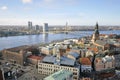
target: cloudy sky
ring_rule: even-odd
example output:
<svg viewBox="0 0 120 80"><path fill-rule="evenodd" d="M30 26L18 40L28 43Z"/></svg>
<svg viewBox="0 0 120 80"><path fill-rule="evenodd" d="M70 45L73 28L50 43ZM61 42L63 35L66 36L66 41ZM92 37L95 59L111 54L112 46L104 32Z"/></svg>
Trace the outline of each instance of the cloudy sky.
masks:
<svg viewBox="0 0 120 80"><path fill-rule="evenodd" d="M50 24L51 25L65 25L66 21L67 21L69 25L94 25L96 22L97 21L102 25L120 25L120 0L0 0L0 25L6 25L10 24L15 25L27 25L28 20L29 21L32 21L34 25L37 24L41 25L42 24L46 22Z"/></svg>

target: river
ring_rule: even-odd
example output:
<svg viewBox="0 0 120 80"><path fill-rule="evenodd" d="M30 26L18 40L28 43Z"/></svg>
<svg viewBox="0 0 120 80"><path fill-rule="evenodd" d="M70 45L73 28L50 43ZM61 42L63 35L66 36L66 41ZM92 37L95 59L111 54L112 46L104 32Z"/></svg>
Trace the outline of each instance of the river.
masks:
<svg viewBox="0 0 120 80"><path fill-rule="evenodd" d="M76 31L72 32L67 33L69 34L61 33L55 34L51 33L47 34L31 35L17 36L4 37L0 37L0 50L7 49L5 48L9 48L25 45L29 45L42 43L46 43L56 40L61 40L71 38L78 38L86 36L91 36L89 35L93 34L93 31ZM112 30L110 31L100 31L100 34L120 34L120 30Z"/></svg>

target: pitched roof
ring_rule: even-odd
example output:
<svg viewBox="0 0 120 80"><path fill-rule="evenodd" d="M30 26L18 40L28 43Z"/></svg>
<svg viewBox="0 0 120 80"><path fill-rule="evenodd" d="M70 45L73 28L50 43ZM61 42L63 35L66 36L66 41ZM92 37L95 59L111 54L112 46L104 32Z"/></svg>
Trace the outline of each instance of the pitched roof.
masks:
<svg viewBox="0 0 120 80"><path fill-rule="evenodd" d="M79 56L80 55L76 52L69 52L69 55L74 56L72 57L78 58Z"/></svg>
<svg viewBox="0 0 120 80"><path fill-rule="evenodd" d="M80 58L80 63L83 65L91 65L91 62L89 58Z"/></svg>
<svg viewBox="0 0 120 80"><path fill-rule="evenodd" d="M94 47L91 48L87 48L92 51L97 52L99 51L98 48Z"/></svg>
<svg viewBox="0 0 120 80"><path fill-rule="evenodd" d="M106 41L102 40L96 40L95 43L96 43L103 46L106 44Z"/></svg>

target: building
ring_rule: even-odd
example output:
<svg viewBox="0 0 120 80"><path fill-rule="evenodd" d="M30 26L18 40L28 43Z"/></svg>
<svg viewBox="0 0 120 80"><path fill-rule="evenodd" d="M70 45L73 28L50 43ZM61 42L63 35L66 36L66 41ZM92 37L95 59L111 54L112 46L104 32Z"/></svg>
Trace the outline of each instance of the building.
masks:
<svg viewBox="0 0 120 80"><path fill-rule="evenodd" d="M44 23L43 28L43 33L49 32L48 31L48 23Z"/></svg>
<svg viewBox="0 0 120 80"><path fill-rule="evenodd" d="M50 55L53 54L53 46L45 46L47 47L42 47L41 49L41 53L46 55Z"/></svg>
<svg viewBox="0 0 120 80"><path fill-rule="evenodd" d="M114 56L105 55L107 56L103 57L102 55L98 54L96 57L94 63L96 72L97 71L103 71L113 69L115 68L115 60Z"/></svg>
<svg viewBox="0 0 120 80"><path fill-rule="evenodd" d="M26 48L29 46L19 46L21 47L17 47L8 49L4 49L2 52L3 58L13 63L18 63L16 64L24 65L24 64L26 61L27 53Z"/></svg>
<svg viewBox="0 0 120 80"><path fill-rule="evenodd" d="M110 48L109 42L108 44L105 40L96 40L93 44L100 50L106 50Z"/></svg>
<svg viewBox="0 0 120 80"><path fill-rule="evenodd" d="M49 56L51 55L44 57L43 61L38 63L38 73L46 75L49 75L58 71L62 69L63 69L73 72L73 80L78 80L79 79L79 75L80 71L79 72L80 66L80 65L75 62L77 61L68 58L64 56L60 56L60 54L57 54L56 58L55 56Z"/></svg>
<svg viewBox="0 0 120 80"><path fill-rule="evenodd" d="M65 70L61 70L57 72L56 72L45 78L43 79L46 80L73 80L73 73L71 71Z"/></svg>
<svg viewBox="0 0 120 80"><path fill-rule="evenodd" d="M33 29L32 22L30 21L28 21L28 29L31 30Z"/></svg>
<svg viewBox="0 0 120 80"><path fill-rule="evenodd" d="M92 63L89 58L80 58L81 70L81 72L85 72L90 73L92 70Z"/></svg>
<svg viewBox="0 0 120 80"><path fill-rule="evenodd" d="M97 22L96 25L94 33L92 36L92 40L91 40L93 44L94 45L100 50L106 50L110 48L109 43L105 40L102 39L101 41L99 31L98 24Z"/></svg>
<svg viewBox="0 0 120 80"><path fill-rule="evenodd" d="M27 57L27 62L32 63L30 64L38 65L38 61L42 61L43 57L44 56L39 56L31 55Z"/></svg>
<svg viewBox="0 0 120 80"><path fill-rule="evenodd" d="M35 25L35 30L40 30L40 26L39 25Z"/></svg>
<svg viewBox="0 0 120 80"><path fill-rule="evenodd" d="M0 80L6 80L4 78L4 74L2 70L0 68Z"/></svg>

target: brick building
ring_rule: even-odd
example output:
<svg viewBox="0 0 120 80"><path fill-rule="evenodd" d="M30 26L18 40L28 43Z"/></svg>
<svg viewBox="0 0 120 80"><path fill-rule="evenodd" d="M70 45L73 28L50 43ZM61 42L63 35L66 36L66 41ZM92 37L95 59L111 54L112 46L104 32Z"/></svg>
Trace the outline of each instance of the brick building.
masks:
<svg viewBox="0 0 120 80"><path fill-rule="evenodd" d="M4 49L2 52L3 58L14 63L16 63L21 65L25 64L23 63L27 61L26 60L27 50L26 51L27 46L19 46L21 47L17 47L8 49Z"/></svg>

